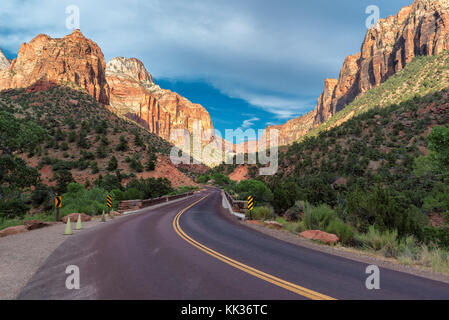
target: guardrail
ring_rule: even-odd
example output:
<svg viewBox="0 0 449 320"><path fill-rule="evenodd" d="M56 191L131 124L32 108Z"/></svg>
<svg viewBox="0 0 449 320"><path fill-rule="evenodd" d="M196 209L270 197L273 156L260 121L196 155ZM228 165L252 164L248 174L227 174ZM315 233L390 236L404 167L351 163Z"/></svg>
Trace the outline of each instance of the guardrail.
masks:
<svg viewBox="0 0 449 320"><path fill-rule="evenodd" d="M118 212L122 213L126 211L138 210L147 207L157 204L162 203L181 198L193 195L194 192L188 192L186 193L169 196L163 196L161 197L142 200L132 200L120 201L118 205Z"/></svg>

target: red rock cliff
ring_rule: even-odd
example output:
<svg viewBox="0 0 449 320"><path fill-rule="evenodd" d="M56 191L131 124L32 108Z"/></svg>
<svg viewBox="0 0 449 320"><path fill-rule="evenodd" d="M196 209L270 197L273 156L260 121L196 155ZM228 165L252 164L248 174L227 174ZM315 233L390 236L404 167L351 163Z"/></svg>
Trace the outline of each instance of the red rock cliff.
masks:
<svg viewBox="0 0 449 320"><path fill-rule="evenodd" d="M108 62L106 70L106 75L110 90L110 106L119 113L124 115L144 125L149 131L154 133L167 140L170 140L170 135L173 129L185 129L192 133L194 129L194 121L200 121L203 130L214 129L208 112L201 105L193 103L176 93L169 90L162 89L154 83L152 78L145 68L142 62L134 58L130 59L120 57L115 58Z"/></svg>
<svg viewBox="0 0 449 320"><path fill-rule="evenodd" d="M75 30L72 34L68 35L63 38L52 38L41 33L28 43L23 43L19 50L17 58L13 60L9 68L0 71L0 90L10 88L27 87L40 80L77 86L83 88L91 95L100 102L104 104L109 104L109 90L105 76L105 62L103 54L101 50L96 43L84 37L79 30Z"/></svg>
<svg viewBox="0 0 449 320"><path fill-rule="evenodd" d="M279 130L280 139L279 144L288 144L293 142L313 128L325 121L352 101L359 95L380 84L407 65L416 55L435 55L449 49L449 0L415 0L413 4L403 8L394 16L379 20L372 28L367 31L360 53L346 57L338 79L326 79L324 90L317 102L317 106L314 111L302 117L290 120L286 124L274 127Z"/></svg>

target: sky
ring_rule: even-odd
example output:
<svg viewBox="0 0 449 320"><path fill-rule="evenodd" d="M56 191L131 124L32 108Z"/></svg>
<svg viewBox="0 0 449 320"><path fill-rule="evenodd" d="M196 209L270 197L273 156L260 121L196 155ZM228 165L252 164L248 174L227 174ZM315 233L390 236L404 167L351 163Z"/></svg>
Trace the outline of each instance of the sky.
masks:
<svg viewBox="0 0 449 320"><path fill-rule="evenodd" d="M215 127L224 134L225 129L263 129L268 125L281 124L292 118L301 116L314 108L318 97L322 91L325 78L338 78L345 56L359 52L367 29L366 22L372 12L366 13L367 7L374 5L379 8L380 18L384 18L399 11L401 7L411 4L412 0L317 0L311 1L289 0L266 1L256 0L94 0L3 0L0 6L0 47L9 58L14 58L22 42L28 42L41 32L56 38L71 33L75 24L73 6L79 9L79 26L84 35L99 44L107 61L117 56L134 57L142 61L157 83L163 88L175 91L195 103L201 103L209 112Z"/></svg>

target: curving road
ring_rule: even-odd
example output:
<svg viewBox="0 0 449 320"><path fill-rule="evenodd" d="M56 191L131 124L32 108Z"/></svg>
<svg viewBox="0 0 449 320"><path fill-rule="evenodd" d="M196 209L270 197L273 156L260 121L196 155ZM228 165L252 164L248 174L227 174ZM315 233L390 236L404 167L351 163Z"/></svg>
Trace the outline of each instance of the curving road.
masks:
<svg viewBox="0 0 449 320"><path fill-rule="evenodd" d="M19 295L18 299L166 299L170 300L215 299L238 300L289 299L449 299L449 284L438 282L387 269L380 269L381 290L367 290L365 286L367 264L362 263L297 246L272 238L239 224L223 209L221 193L218 189L210 188L191 197L156 208L149 208L141 213L121 218L79 233L69 238L55 250ZM67 290L65 286L66 277L65 270L68 265L79 266L81 283L80 290Z"/></svg>

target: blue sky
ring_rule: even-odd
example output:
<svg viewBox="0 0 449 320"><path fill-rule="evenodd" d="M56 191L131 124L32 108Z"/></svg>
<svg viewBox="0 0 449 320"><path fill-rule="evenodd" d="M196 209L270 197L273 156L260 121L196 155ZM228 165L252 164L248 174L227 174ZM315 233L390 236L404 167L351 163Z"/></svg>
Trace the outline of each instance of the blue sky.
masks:
<svg viewBox="0 0 449 320"><path fill-rule="evenodd" d="M70 5L78 6L80 14L80 28L83 33L100 45L107 61L116 56L135 57L142 61L161 87L176 91L193 102L202 104L209 112L216 128L223 133L225 129L248 128L261 129L270 124L279 124L309 111L314 107L323 87L324 79L337 77L345 57L359 51L366 31L365 21L368 16L365 12L368 5L378 5L382 18L395 13L402 7L410 4L412 0L350 0L330 1L318 0L310 1L288 0L271 1L249 0L155 0L145 1L29 0L8 0L0 6L0 46L10 58L15 56L22 42L28 42L39 33L46 33L53 37L61 37L72 32L66 28L66 8Z"/></svg>

